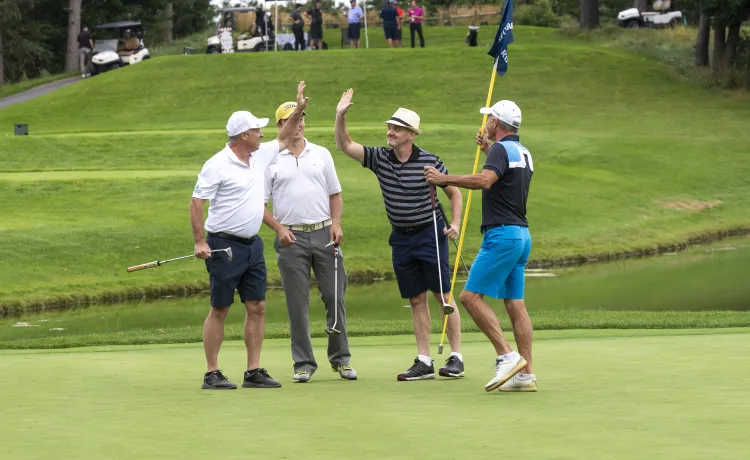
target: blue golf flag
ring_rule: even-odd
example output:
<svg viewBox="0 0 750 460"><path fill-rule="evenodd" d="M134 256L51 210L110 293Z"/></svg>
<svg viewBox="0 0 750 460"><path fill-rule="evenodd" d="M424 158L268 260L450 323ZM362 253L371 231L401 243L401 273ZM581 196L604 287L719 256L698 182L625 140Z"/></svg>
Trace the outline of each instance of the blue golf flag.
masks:
<svg viewBox="0 0 750 460"><path fill-rule="evenodd" d="M512 29L513 29L513 0L506 0L503 10L499 28L496 35L494 43L488 54L497 59L497 71L499 75L503 76L508 69L508 59L507 48L510 43L514 41Z"/></svg>

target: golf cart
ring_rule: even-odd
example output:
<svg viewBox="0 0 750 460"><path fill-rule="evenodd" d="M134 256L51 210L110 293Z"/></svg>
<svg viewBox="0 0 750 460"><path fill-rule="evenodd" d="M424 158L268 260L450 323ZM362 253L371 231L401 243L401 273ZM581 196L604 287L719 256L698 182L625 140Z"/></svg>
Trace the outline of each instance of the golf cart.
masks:
<svg viewBox="0 0 750 460"><path fill-rule="evenodd" d="M683 22L683 16L681 12L672 8L672 2L669 0L654 0L651 9L654 11L642 12L636 8L632 8L619 12L618 17L618 25L622 27L632 28L651 27L674 27Z"/></svg>
<svg viewBox="0 0 750 460"><path fill-rule="evenodd" d="M258 7L238 7L236 8L224 8L220 10L220 16L217 29L217 34L208 38L207 43L206 53L211 54L241 52L255 52L266 51L274 47L275 34L271 15ZM238 35L234 36L234 31L239 31Z"/></svg>
<svg viewBox="0 0 750 460"><path fill-rule="evenodd" d="M91 74L93 75L124 66L138 63L145 59L150 59L149 50L143 44L144 30L140 21L122 21L113 23L98 25L94 27L102 32L96 34L95 45L91 60Z"/></svg>

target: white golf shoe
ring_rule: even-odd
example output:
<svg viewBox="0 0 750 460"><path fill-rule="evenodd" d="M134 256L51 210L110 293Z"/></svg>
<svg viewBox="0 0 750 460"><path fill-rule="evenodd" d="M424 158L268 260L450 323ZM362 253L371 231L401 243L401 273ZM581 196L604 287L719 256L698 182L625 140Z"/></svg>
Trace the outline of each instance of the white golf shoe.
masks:
<svg viewBox="0 0 750 460"><path fill-rule="evenodd" d="M509 359L502 360L498 357L495 367L496 369L494 378L489 381L485 386L485 390L488 392L495 390L509 380L522 369L527 365L526 361L521 355L514 351Z"/></svg>
<svg viewBox="0 0 750 460"><path fill-rule="evenodd" d="M502 392L537 392L537 384L535 374L524 374L523 378L518 374L517 374L500 386L498 390Z"/></svg>

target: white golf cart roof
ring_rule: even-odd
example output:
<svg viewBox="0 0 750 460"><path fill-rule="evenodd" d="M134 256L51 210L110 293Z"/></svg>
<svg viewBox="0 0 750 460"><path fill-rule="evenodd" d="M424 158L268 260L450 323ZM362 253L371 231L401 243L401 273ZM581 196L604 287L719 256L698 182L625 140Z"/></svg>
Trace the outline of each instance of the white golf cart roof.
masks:
<svg viewBox="0 0 750 460"><path fill-rule="evenodd" d="M95 28L104 29L109 29L132 28L138 28L142 27L141 21L119 21L121 22L116 22L105 24L95 26Z"/></svg>

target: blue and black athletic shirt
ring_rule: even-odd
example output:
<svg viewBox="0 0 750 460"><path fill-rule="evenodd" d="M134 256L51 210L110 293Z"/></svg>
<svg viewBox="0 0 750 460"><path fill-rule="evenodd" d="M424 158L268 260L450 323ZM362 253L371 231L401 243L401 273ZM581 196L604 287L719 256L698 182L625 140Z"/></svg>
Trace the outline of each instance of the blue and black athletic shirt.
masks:
<svg viewBox="0 0 750 460"><path fill-rule="evenodd" d="M498 180L488 189L482 191L482 224L481 228L483 232L489 227L503 225L514 225L528 227L528 222L526 216L526 206L533 170L533 164L530 152L520 144L518 135L509 135L494 144L489 151L486 162L482 169L491 169L497 174Z"/></svg>

